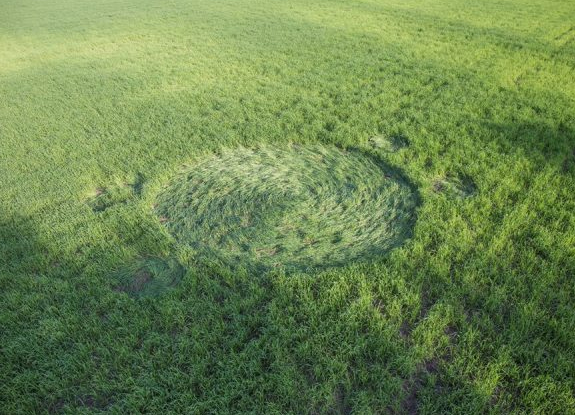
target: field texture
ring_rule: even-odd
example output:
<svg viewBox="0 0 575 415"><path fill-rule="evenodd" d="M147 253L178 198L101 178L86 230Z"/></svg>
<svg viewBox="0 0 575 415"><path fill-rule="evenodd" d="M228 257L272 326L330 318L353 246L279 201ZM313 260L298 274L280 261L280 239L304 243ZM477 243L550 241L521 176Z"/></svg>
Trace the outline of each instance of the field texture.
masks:
<svg viewBox="0 0 575 415"><path fill-rule="evenodd" d="M0 0L0 415L61 414L575 414L575 2L568 0L169 0Z"/></svg>

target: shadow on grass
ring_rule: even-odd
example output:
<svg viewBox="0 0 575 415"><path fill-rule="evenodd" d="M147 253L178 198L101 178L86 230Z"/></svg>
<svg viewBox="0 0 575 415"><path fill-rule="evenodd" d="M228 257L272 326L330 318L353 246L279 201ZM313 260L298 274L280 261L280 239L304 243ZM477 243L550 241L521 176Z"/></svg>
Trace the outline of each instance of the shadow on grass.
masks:
<svg viewBox="0 0 575 415"><path fill-rule="evenodd" d="M540 122L533 122L529 123L523 122L501 124L485 122L485 127L497 136L497 140L506 151L513 151L520 148L531 160L555 166L561 173L575 173L575 131L563 122L552 125Z"/></svg>
<svg viewBox="0 0 575 415"><path fill-rule="evenodd" d="M38 240L37 233L31 220L24 217L14 216L9 218L0 218L0 271L7 273L26 272L38 272L48 265L46 259L48 251Z"/></svg>

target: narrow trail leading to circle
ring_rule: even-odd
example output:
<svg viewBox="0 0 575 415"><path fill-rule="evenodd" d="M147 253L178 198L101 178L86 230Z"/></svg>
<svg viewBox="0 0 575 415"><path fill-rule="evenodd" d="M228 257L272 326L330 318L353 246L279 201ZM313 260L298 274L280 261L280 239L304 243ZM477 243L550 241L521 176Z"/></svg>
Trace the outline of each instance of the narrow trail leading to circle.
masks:
<svg viewBox="0 0 575 415"><path fill-rule="evenodd" d="M359 151L342 150L336 147L313 145L306 146L293 145L282 148L264 147L256 149L238 148L207 157L173 180L158 198L156 213L177 241L195 249L200 256L234 266L241 266L254 271L280 267L291 270L345 265L351 261L372 258L386 253L409 237L413 228L418 197L412 186L397 172L378 160Z"/></svg>

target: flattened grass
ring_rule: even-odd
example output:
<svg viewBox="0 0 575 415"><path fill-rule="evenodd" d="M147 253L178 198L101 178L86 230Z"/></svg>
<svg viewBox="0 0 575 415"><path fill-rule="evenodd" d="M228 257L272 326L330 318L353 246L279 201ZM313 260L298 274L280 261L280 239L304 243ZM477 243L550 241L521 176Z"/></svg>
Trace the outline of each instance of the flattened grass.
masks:
<svg viewBox="0 0 575 415"><path fill-rule="evenodd" d="M368 260L379 257L400 244L412 234L418 197L412 186L394 170L373 157L355 150L344 151L332 146L305 146L293 145L284 147L239 148L229 149L199 162L178 176L159 197L156 212L177 241L197 250L199 255L230 266L244 267L253 271L280 268L290 271L351 264L355 260Z"/></svg>
<svg viewBox="0 0 575 415"><path fill-rule="evenodd" d="M119 283L117 289L126 292L131 295L138 298L145 297L156 297L176 287L180 282L186 272L185 268L173 258L159 258L144 258L136 260L129 264L125 265L117 271L117 276Z"/></svg>

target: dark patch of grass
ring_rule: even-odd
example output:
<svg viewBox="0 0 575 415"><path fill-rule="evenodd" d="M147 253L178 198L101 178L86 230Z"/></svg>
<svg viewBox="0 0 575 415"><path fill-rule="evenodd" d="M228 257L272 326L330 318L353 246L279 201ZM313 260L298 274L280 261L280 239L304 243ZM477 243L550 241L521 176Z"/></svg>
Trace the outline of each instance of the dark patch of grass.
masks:
<svg viewBox="0 0 575 415"><path fill-rule="evenodd" d="M47 259L47 249L38 239L37 231L33 222L30 218L22 217L18 215L4 217L0 222L0 273L6 275L23 270L34 273L41 272L43 268L48 266L50 262Z"/></svg>
<svg viewBox="0 0 575 415"><path fill-rule="evenodd" d="M144 176L141 172L138 172L135 176L133 183L131 183L131 186L136 197L141 197L146 180Z"/></svg>
<svg viewBox="0 0 575 415"><path fill-rule="evenodd" d="M470 176L463 174L449 174L435 179L432 185L434 191L438 193L444 193L451 197L462 199L468 198L474 196L477 191L477 186Z"/></svg>
<svg viewBox="0 0 575 415"><path fill-rule="evenodd" d="M128 203L133 197L133 189L127 185L119 185L117 186L97 188L94 193L94 196L89 199L87 203L95 213L100 213L114 206Z"/></svg>
<svg viewBox="0 0 575 415"><path fill-rule="evenodd" d="M571 152L566 155L563 162L562 168L564 173L568 173L568 172L572 173L575 172L575 146L571 151Z"/></svg>
<svg viewBox="0 0 575 415"><path fill-rule="evenodd" d="M455 345L457 332L454 326L448 325L444 328L444 333L447 337L447 346L441 354L426 359L417 365L414 372L409 378L404 381L402 386L404 397L401 406L403 413L410 415L416 415L422 412L422 405L421 407L422 398L421 394L426 387L438 395L444 392L441 382L437 377L442 375L442 371L450 364L452 357L452 349Z"/></svg>
<svg viewBox="0 0 575 415"><path fill-rule="evenodd" d="M185 273L185 269L175 258L142 258L134 261L118 270L115 274L119 282L117 289L137 298L148 297L157 297L174 288L180 283Z"/></svg>
<svg viewBox="0 0 575 415"><path fill-rule="evenodd" d="M106 186L99 187L95 189L92 195L88 198L87 203L95 213L101 213L108 209L117 205L123 205L133 201L141 197L145 182L145 178L142 173L138 172L130 182L122 182Z"/></svg>

